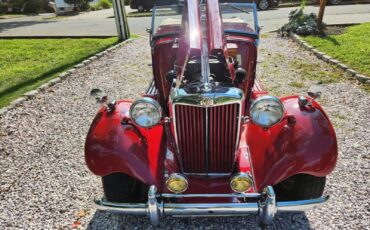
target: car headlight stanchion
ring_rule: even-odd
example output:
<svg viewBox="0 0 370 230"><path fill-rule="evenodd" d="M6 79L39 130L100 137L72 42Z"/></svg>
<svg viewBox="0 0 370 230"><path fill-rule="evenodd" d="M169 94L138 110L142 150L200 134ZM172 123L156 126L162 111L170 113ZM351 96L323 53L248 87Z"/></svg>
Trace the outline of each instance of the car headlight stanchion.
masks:
<svg viewBox="0 0 370 230"><path fill-rule="evenodd" d="M148 97L144 97L144 98L137 100L131 105L130 112L130 116L135 124L136 124L142 127L147 128L153 127L159 123L162 116L162 111L161 107L158 102L153 99Z"/></svg>
<svg viewBox="0 0 370 230"><path fill-rule="evenodd" d="M262 127L267 128L272 126L278 123L282 120L284 113L284 107L282 103L279 98L272 96L268 95L266 96L262 96L255 100L252 104L250 110L250 117L253 123Z"/></svg>

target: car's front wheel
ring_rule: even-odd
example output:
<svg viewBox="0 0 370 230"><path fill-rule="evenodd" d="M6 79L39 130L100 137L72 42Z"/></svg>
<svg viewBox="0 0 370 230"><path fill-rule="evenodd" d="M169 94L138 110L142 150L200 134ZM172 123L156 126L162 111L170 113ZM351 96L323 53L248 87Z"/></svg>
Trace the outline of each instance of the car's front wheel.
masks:
<svg viewBox="0 0 370 230"><path fill-rule="evenodd" d="M138 12L144 12L145 9L143 5L138 5L137 8Z"/></svg>
<svg viewBox="0 0 370 230"><path fill-rule="evenodd" d="M337 5L341 3L341 0L331 0L329 1L331 5Z"/></svg>
<svg viewBox="0 0 370 230"><path fill-rule="evenodd" d="M274 189L278 200L285 201L290 201L310 199L321 197L324 191L326 181L326 177L316 177L311 175L303 174L299 174L291 177L285 180L274 186Z"/></svg>
<svg viewBox="0 0 370 230"><path fill-rule="evenodd" d="M102 177L102 181L104 193L107 200L111 202L130 203L136 203L145 202L147 198L147 194L148 188L145 184L138 180L122 173L114 173L109 175Z"/></svg>
<svg viewBox="0 0 370 230"><path fill-rule="evenodd" d="M270 7L270 3L269 0L260 0L259 2L258 0L257 7L261 10L266 10Z"/></svg>
<svg viewBox="0 0 370 230"><path fill-rule="evenodd" d="M327 0L326 3L327 4L333 5L337 5L341 3L343 1L341 0ZM320 0L317 0L317 2L320 6Z"/></svg>

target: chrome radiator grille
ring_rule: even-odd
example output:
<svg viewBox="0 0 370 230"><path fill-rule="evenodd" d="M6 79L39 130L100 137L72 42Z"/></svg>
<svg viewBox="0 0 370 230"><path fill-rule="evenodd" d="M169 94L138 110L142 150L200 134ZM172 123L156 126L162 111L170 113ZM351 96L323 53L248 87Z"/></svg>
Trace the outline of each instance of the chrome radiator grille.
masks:
<svg viewBox="0 0 370 230"><path fill-rule="evenodd" d="M178 104L174 106L175 126L178 146L183 169L185 173L200 174L223 173L231 173L235 157L236 146L239 130L239 126L240 106L238 102L232 104L220 105L213 107L200 107L189 105Z"/></svg>

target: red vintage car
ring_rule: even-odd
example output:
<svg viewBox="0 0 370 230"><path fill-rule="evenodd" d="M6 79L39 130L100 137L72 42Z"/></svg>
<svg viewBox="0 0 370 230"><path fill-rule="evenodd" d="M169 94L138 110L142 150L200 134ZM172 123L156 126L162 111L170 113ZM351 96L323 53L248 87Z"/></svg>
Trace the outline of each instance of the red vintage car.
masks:
<svg viewBox="0 0 370 230"><path fill-rule="evenodd" d="M244 215L258 212L261 226L269 225L277 212L303 211L324 204L330 196L323 196L326 177L335 168L337 157L337 143L334 129L323 109L314 99L320 94L314 91L308 96L288 96L279 98L268 94L256 76L257 53L259 40L259 30L255 4L219 4L217 0L185 1L181 15L175 5L156 7L153 12L150 42L152 51L153 81L144 97L135 101L126 99L111 102L102 107L96 116L88 133L85 148L85 157L88 168L96 175L101 176L105 195L103 199L95 201L99 209L135 215L147 215L153 224L158 224L163 215L178 216Z"/></svg>

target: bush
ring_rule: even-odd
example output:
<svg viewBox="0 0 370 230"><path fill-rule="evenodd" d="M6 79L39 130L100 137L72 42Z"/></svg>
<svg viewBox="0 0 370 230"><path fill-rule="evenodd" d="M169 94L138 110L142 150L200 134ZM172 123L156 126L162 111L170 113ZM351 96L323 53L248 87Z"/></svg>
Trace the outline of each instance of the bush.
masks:
<svg viewBox="0 0 370 230"><path fill-rule="evenodd" d="M90 7L90 6L88 2L84 1L80 3L77 8L82 11L86 11L91 8Z"/></svg>
<svg viewBox="0 0 370 230"><path fill-rule="evenodd" d="M0 2L0 15L6 13L7 13L8 9L7 5Z"/></svg>
<svg viewBox="0 0 370 230"><path fill-rule="evenodd" d="M99 0L97 4L102 8L104 9L108 9L112 7L112 4L107 0Z"/></svg>
<svg viewBox="0 0 370 230"><path fill-rule="evenodd" d="M316 14L312 13L310 14L306 14L303 12L305 5L305 0L301 5L300 9L294 10L289 13L289 22L281 27L279 30L279 33L284 36L288 35L291 32L293 32L300 35L311 35L320 33L320 31L318 27L317 26L317 18Z"/></svg>
<svg viewBox="0 0 370 230"><path fill-rule="evenodd" d="M21 12L26 13L30 13L49 12L53 12L53 9L48 6L48 4L49 0L10 0L9 3L14 13L21 13Z"/></svg>
<svg viewBox="0 0 370 230"><path fill-rule="evenodd" d="M39 13L40 11L40 6L39 2L38 2L35 0L32 0L28 1L24 4L23 13L29 14L30 13Z"/></svg>
<svg viewBox="0 0 370 230"><path fill-rule="evenodd" d="M90 5L89 9L93 11L98 10L104 9L108 9L112 7L112 4L108 1L110 0L99 0L96 4L92 5Z"/></svg>
<svg viewBox="0 0 370 230"><path fill-rule="evenodd" d="M22 10L24 6L25 0L10 0L10 7L12 8L12 12L14 13L18 13L23 11Z"/></svg>
<svg viewBox="0 0 370 230"><path fill-rule="evenodd" d="M77 7L78 6L82 4L87 3L87 1L85 0L64 0L65 3L70 4L71 4Z"/></svg>
<svg viewBox="0 0 370 230"><path fill-rule="evenodd" d="M321 34L321 30L317 27L317 18L316 14L310 13L312 14L306 14L303 12L304 8L306 5L306 0L303 0L300 9L294 10L289 13L289 22L281 27L279 30L279 33L284 36L288 35L291 32L301 35L308 35ZM321 25L324 26L320 29L324 29L325 25Z"/></svg>
<svg viewBox="0 0 370 230"><path fill-rule="evenodd" d="M312 13L308 15L303 13L303 9L301 8L302 9L293 10L289 15L289 22L282 27L279 31L282 35L287 35L289 32L293 32L302 35L310 35L315 34L319 31L317 25L316 21L317 19L316 15Z"/></svg>

